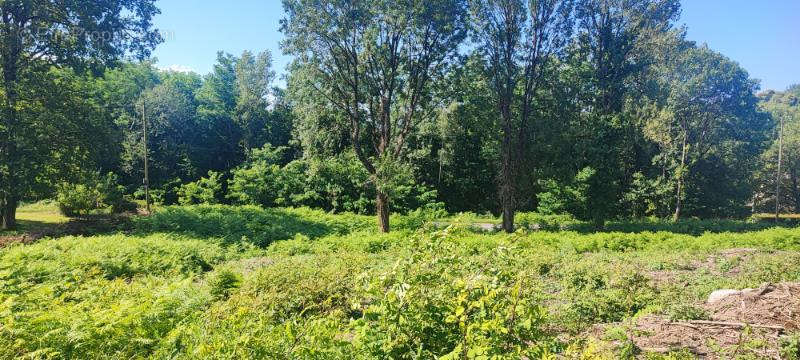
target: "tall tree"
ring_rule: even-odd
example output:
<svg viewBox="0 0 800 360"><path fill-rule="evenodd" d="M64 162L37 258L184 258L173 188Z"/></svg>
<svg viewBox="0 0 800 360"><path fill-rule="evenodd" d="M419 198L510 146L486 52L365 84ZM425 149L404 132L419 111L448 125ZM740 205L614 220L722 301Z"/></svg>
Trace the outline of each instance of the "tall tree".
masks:
<svg viewBox="0 0 800 360"><path fill-rule="evenodd" d="M267 130L269 114L269 98L271 94L271 85L275 75L271 68L272 64L271 54L265 51L254 56L250 51L245 51L238 60L235 67L237 88L236 115L235 120L243 132L241 143L242 148L247 151L253 148L259 148L264 145Z"/></svg>
<svg viewBox="0 0 800 360"><path fill-rule="evenodd" d="M143 135L143 117L147 122L148 157L150 170L150 181L156 188L176 179L191 181L204 174L210 169L197 158L204 156L201 134L202 131L197 124L196 110L197 106L193 94L200 85L200 78L197 74L161 73L161 83L150 89L143 91L135 103L136 107L132 116L130 127L125 140L123 170L134 178L141 178L144 158L142 149Z"/></svg>
<svg viewBox="0 0 800 360"><path fill-rule="evenodd" d="M597 226L601 226L607 218L615 216L622 196L627 186L632 182L638 167L650 162L649 156L641 146L641 132L636 123L634 103L644 95L638 86L637 77L646 75L654 60L651 56L654 40L671 31L680 13L680 4L678 0L579 0L576 9L578 35L576 50L592 70L585 79L590 85L582 113L582 130L586 135L584 139L584 153L576 156L584 161L578 168L590 166L597 171L592 181L595 185L588 198L593 219Z"/></svg>
<svg viewBox="0 0 800 360"><path fill-rule="evenodd" d="M22 135L19 131L21 118L19 104L21 91L20 86L22 77L46 71L52 64L71 64L79 66L109 64L127 54L134 54L142 57L148 56L151 49L162 40L159 33L152 28L151 19L158 11L153 0L62 1L46 0L8 0L0 2L0 59L4 96L2 107L3 116L0 122L0 228L8 229L16 226L16 208L20 200L20 189L26 180L20 176L24 171L20 167L20 159L25 156L28 149L20 146Z"/></svg>
<svg viewBox="0 0 800 360"><path fill-rule="evenodd" d="M674 156L675 202L673 217L676 221L681 215L687 190L686 181L695 165L711 156L720 156L723 149L733 143L760 143L751 135L761 132L757 110L757 99L754 94L758 86L738 64L706 47L693 47L684 52L673 65L668 68L663 76L669 80L669 94L666 105L661 113L650 125L651 138L661 141ZM745 158L739 158L743 167Z"/></svg>
<svg viewBox="0 0 800 360"><path fill-rule="evenodd" d="M380 230L388 233L392 175L403 163L409 137L413 136L418 122L429 116L430 96L429 88L433 80L452 57L465 36L466 3L462 0L444 0L440 1L406 0L347 1L343 0L283 0L286 16L282 23L282 30L287 37L283 45L285 51L295 56L297 66L304 67L308 74L304 82L337 108L348 123L352 146L358 158L369 174L377 189L376 202Z"/></svg>
<svg viewBox="0 0 800 360"><path fill-rule="evenodd" d="M800 85L796 85L783 92L769 91L759 95L762 109L770 114L772 122L773 142L762 155L762 164L756 176L760 188L755 192L753 208L759 211L774 211L777 206L780 212L795 213L800 210ZM780 144L777 139L782 136L783 155L780 173L777 168L777 162ZM781 188L778 194L777 188ZM770 204L769 209L766 204Z"/></svg>
<svg viewBox="0 0 800 360"><path fill-rule="evenodd" d="M566 0L479 0L473 2L472 11L477 38L487 58L488 72L501 120L502 139L501 144L501 167L499 179L499 190L502 209L503 229L508 232L513 232L517 197L517 186L521 163L527 149L531 118L535 112L535 98L543 83L546 68L553 55L562 49L570 37L572 26L572 1Z"/></svg>

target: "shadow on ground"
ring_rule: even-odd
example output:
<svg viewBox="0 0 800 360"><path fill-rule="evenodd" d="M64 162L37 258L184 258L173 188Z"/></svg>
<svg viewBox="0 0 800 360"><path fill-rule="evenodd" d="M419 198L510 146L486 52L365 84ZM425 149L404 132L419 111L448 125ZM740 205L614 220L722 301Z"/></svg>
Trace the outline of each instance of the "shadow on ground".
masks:
<svg viewBox="0 0 800 360"><path fill-rule="evenodd" d="M573 230L583 233L608 232L638 233L645 232L668 232L698 236L707 233L723 233L727 232L736 233L742 233L758 231L774 228L792 228L798 226L798 221L794 220L782 220L776 223L774 220L734 220L720 219L710 220L687 219L676 222L665 220L650 220L616 221L606 223L604 227L598 230L597 227L587 224L581 224Z"/></svg>
<svg viewBox="0 0 800 360"><path fill-rule="evenodd" d="M108 234L131 229L131 224L130 215L98 215L79 218L74 218L62 223L56 223L44 221L30 220L18 220L18 226L16 230L10 231L0 232L0 247L15 243L31 243L43 238L81 235L86 236Z"/></svg>
<svg viewBox="0 0 800 360"><path fill-rule="evenodd" d="M334 216L321 211L306 209L297 209L263 208L252 206L242 206L204 205L198 206L167 207L149 216L134 218L133 231L139 234L162 232L180 234L207 239L218 239L226 243L249 243L263 248L275 241L293 238L299 234L312 239L335 234L341 235L360 230L370 229L374 227L372 218L355 215L342 215Z"/></svg>

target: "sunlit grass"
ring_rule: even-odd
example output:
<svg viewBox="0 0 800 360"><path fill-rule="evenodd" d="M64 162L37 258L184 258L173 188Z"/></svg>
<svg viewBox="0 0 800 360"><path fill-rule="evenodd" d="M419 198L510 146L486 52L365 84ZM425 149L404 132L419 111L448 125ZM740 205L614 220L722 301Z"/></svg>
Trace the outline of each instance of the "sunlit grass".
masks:
<svg viewBox="0 0 800 360"><path fill-rule="evenodd" d="M41 201L30 204L25 204L19 207L17 211L17 219L23 224L34 222L44 225L49 224L61 224L69 221L69 218L61 214L56 203L51 201Z"/></svg>
<svg viewBox="0 0 800 360"><path fill-rule="evenodd" d="M24 204L17 209L17 216L18 228L13 231L0 231L0 235L9 235L13 236L22 233L40 230L63 224L71 220L59 212L57 204L51 201L41 201L29 204Z"/></svg>

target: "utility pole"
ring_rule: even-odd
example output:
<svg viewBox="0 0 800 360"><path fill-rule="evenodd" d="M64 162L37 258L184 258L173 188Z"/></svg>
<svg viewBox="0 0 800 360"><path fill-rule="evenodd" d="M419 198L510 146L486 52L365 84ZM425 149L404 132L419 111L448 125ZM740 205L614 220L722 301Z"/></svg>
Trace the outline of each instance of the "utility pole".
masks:
<svg viewBox="0 0 800 360"><path fill-rule="evenodd" d="M149 188L148 158L147 130L146 111L144 99L142 99L142 109L143 131L144 172L144 177L143 182L145 189L146 211L147 215L150 215L151 211L150 205Z"/></svg>
<svg viewBox="0 0 800 360"><path fill-rule="evenodd" d="M780 205L781 171L782 159L783 132L784 130L784 116L780 116L779 135L778 133L779 141L778 158L776 180L776 195L775 220L776 224L779 221Z"/></svg>

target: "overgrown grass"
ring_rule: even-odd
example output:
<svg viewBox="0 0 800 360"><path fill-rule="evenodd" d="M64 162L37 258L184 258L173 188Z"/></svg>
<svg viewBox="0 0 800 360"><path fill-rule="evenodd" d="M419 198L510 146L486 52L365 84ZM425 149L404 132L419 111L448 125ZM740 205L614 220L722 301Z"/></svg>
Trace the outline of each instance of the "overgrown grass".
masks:
<svg viewBox="0 0 800 360"><path fill-rule="evenodd" d="M716 289L755 287L763 282L800 281L800 229L776 228L754 231L737 228L718 232L608 232L585 234L578 231L523 231L513 234L479 234L461 224L438 230L419 227L427 218L420 214L399 219L396 233L377 234L372 216L336 215L305 209L263 209L252 207L201 206L165 208L150 217L135 220L134 233L88 237L66 237L0 249L0 358L209 358L340 359L480 358L540 358L556 354L601 354L605 350L577 339L593 324L622 321L649 313L677 319L700 318L706 315L692 306ZM748 248L744 255L725 255L723 249ZM795 342L788 337L783 348L793 351Z"/></svg>

